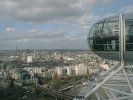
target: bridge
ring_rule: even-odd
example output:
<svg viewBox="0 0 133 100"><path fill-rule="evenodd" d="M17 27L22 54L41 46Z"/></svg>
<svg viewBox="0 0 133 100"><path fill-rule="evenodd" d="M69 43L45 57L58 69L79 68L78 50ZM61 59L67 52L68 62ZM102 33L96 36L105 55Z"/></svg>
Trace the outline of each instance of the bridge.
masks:
<svg viewBox="0 0 133 100"><path fill-rule="evenodd" d="M53 90L47 89L39 85L38 86L32 85L30 86L36 90L38 90L42 91L43 96L44 95L48 95L54 97L58 99L65 100L72 100L76 97L75 96L64 93L56 90Z"/></svg>
<svg viewBox="0 0 133 100"><path fill-rule="evenodd" d="M68 90L74 87L75 85L74 86L70 86L63 88L59 89L58 91L62 92L66 90Z"/></svg>

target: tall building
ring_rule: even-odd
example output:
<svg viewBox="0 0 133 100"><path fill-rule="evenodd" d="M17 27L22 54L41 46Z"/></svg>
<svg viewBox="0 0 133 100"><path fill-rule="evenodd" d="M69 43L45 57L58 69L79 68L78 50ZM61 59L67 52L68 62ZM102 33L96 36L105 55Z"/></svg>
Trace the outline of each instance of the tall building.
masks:
<svg viewBox="0 0 133 100"><path fill-rule="evenodd" d="M33 59L31 55L30 57L28 54L27 59L27 63L32 63Z"/></svg>

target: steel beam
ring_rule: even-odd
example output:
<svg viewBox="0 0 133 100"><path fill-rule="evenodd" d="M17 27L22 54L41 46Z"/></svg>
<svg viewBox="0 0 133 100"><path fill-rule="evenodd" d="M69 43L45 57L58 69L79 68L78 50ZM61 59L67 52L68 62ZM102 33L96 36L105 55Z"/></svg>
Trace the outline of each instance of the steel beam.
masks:
<svg viewBox="0 0 133 100"><path fill-rule="evenodd" d="M106 82L110 79L118 72L124 67L122 66L121 65L118 69L113 72L100 83L88 93L85 95L84 99L87 100L88 97L93 93Z"/></svg>

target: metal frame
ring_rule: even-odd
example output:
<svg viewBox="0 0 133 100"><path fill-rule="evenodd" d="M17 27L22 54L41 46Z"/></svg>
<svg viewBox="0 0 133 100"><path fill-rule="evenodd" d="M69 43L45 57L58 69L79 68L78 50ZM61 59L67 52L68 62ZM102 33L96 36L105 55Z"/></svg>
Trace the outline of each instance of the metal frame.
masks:
<svg viewBox="0 0 133 100"><path fill-rule="evenodd" d="M91 98L90 98L92 94L96 94L95 95L97 99L98 100L133 100L133 87L131 83L131 77L133 80L133 70L133 66L125 66L124 62L125 58L124 59L125 49L125 20L122 13L121 15L120 13L119 20L119 49L120 47L119 54L119 58L120 62L113 66L103 74L99 77L95 84L93 84L92 88L90 88L89 92L88 92L84 95L84 99L82 99L78 98L73 100L91 100ZM130 69L130 73L129 71ZM133 81L132 79L132 83Z"/></svg>

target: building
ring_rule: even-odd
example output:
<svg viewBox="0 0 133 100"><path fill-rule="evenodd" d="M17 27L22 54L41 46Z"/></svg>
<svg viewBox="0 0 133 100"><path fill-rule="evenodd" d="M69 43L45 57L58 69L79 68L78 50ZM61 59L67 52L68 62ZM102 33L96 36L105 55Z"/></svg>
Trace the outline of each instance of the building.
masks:
<svg viewBox="0 0 133 100"><path fill-rule="evenodd" d="M83 64L78 64L80 65L76 65L74 69L75 69L76 75L83 75L87 74L87 66Z"/></svg>
<svg viewBox="0 0 133 100"><path fill-rule="evenodd" d="M27 63L32 63L33 59L31 55L30 57L28 54L27 59Z"/></svg>
<svg viewBox="0 0 133 100"><path fill-rule="evenodd" d="M87 73L87 66L83 64L77 64L79 65L72 66L58 67L56 69L57 75L60 76L69 76L82 75L86 75Z"/></svg>

